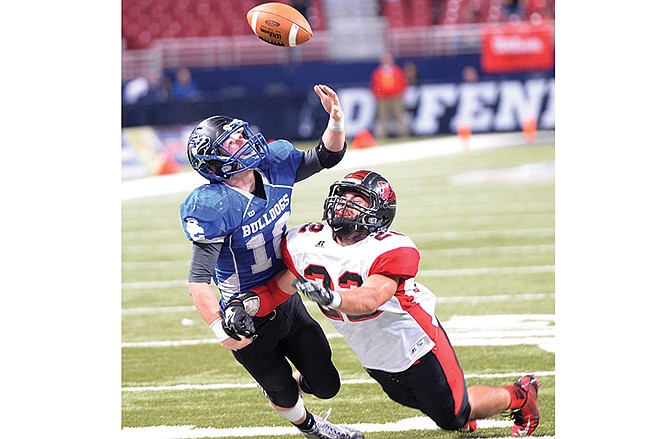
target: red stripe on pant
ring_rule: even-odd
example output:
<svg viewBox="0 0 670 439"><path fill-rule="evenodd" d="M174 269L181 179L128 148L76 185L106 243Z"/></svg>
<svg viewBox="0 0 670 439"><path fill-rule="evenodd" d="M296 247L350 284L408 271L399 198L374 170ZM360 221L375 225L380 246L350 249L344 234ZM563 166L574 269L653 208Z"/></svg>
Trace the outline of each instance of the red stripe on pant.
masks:
<svg viewBox="0 0 670 439"><path fill-rule="evenodd" d="M435 343L432 351L436 356L446 376L446 379L452 392L454 403L454 413L457 417L463 405L466 389L464 376L454 350L448 338L444 329L440 326L434 326L432 316L427 313L422 307L415 303L407 296L403 296L399 297L402 306L414 319L426 333Z"/></svg>
<svg viewBox="0 0 670 439"><path fill-rule="evenodd" d="M437 329L437 340L433 340L437 343L432 350L438 359L446 375L447 381L451 389L454 401L454 413L457 417L461 409L466 391L466 386L464 376L454 350L444 331L441 327Z"/></svg>

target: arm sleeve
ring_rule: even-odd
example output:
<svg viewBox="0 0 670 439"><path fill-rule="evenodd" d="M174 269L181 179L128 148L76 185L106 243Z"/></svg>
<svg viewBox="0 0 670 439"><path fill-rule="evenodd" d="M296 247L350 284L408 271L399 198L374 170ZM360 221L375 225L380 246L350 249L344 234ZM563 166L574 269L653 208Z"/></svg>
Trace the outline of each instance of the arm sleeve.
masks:
<svg viewBox="0 0 670 439"><path fill-rule="evenodd" d="M322 140L320 140L319 144L305 153L303 160L297 171L296 178L296 182L301 181L327 168L331 168L338 164L342 159L346 151L347 147L346 141L342 150L338 152L332 152L326 148Z"/></svg>
<svg viewBox="0 0 670 439"><path fill-rule="evenodd" d="M188 282L210 283L217 261L223 245L222 243L202 243L194 242L192 249L192 258L188 278Z"/></svg>

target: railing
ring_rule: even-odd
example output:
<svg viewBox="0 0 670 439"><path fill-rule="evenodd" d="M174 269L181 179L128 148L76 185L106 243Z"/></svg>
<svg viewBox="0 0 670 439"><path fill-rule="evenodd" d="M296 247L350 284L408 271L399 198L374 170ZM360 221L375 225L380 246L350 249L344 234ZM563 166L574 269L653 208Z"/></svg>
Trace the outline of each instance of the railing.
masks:
<svg viewBox="0 0 670 439"><path fill-rule="evenodd" d="M122 79L127 80L146 74L151 70L162 69L175 69L180 67L197 68L236 67L246 65L273 65L300 62L328 61L336 58L342 60L341 50L336 54L331 49L336 42L329 31L321 31L307 43L295 48L285 49L262 43L255 35L224 37L161 39L156 42L152 48L140 50L124 50L122 57ZM395 29L386 32L386 48L397 57L424 57L480 53L482 25L476 24L452 25ZM553 28L553 20L549 22ZM376 59L377 55L370 58Z"/></svg>

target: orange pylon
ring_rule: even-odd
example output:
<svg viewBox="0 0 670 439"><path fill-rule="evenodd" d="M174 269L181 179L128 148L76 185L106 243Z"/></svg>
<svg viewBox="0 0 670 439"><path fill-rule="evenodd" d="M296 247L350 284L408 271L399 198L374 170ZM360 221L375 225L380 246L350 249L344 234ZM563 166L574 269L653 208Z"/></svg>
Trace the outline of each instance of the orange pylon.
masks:
<svg viewBox="0 0 670 439"><path fill-rule="evenodd" d="M166 175L181 172L181 168L180 166L172 154L166 151L162 155L159 165L156 172L156 175Z"/></svg>
<svg viewBox="0 0 670 439"><path fill-rule="evenodd" d="M352 142L351 147L355 149L372 147L377 145L377 143L370 131L366 129L362 129L355 136Z"/></svg>
<svg viewBox="0 0 670 439"><path fill-rule="evenodd" d="M523 124L523 134L526 140L531 143L536 139L537 131L536 120L533 118L528 118Z"/></svg>
<svg viewBox="0 0 670 439"><path fill-rule="evenodd" d="M467 151L469 148L469 139L472 133L471 128L468 124L464 123L463 123L458 126L458 135L461 139L463 141L464 151Z"/></svg>

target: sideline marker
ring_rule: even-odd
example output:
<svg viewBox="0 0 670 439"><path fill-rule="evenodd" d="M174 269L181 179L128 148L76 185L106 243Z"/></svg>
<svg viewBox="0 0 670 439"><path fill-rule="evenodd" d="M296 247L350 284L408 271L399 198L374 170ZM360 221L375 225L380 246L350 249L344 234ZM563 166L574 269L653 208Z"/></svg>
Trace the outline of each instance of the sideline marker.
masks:
<svg viewBox="0 0 670 439"><path fill-rule="evenodd" d="M166 151L162 155L157 169L155 175L165 175L177 173L181 172L181 168L180 166L172 154Z"/></svg>
<svg viewBox="0 0 670 439"><path fill-rule="evenodd" d="M463 150L468 152L469 148L469 139L471 135L472 131L470 126L469 125L465 123L461 123L458 127L457 133L463 142Z"/></svg>
<svg viewBox="0 0 670 439"><path fill-rule="evenodd" d="M355 136L352 142L351 147L355 149L358 149L372 147L377 145L376 141L370 131L366 129L362 129Z"/></svg>
<svg viewBox="0 0 670 439"><path fill-rule="evenodd" d="M532 143L536 139L537 131L536 120L532 117L523 122L523 134L528 143Z"/></svg>

